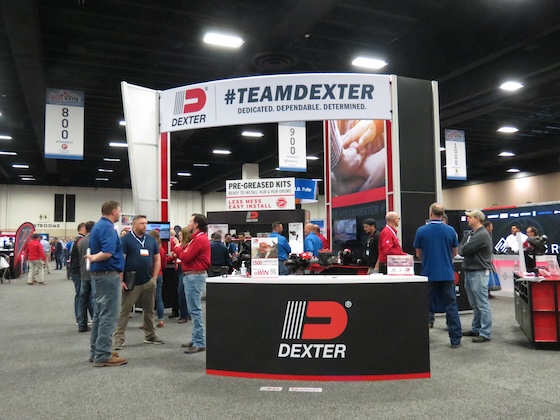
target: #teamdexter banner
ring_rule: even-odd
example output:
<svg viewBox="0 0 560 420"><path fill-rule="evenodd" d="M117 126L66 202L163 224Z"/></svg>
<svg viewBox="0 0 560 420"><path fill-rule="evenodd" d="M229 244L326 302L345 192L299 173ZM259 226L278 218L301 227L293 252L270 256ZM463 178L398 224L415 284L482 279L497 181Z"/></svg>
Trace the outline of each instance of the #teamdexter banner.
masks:
<svg viewBox="0 0 560 420"><path fill-rule="evenodd" d="M160 133L208 127L236 125L250 123L279 122L298 120L351 119L391 119L391 106L390 79L388 75L354 74L308 74L261 76L216 81L186 86L162 91L160 97Z"/></svg>

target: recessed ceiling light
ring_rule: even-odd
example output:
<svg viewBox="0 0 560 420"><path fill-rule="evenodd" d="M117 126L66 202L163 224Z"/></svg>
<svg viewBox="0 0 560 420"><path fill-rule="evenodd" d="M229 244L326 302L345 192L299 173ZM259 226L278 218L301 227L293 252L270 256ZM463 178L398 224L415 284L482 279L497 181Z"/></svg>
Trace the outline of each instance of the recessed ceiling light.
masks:
<svg viewBox="0 0 560 420"><path fill-rule="evenodd" d="M0 155L4 155L15 156L18 154L16 152L8 151L0 151Z"/></svg>
<svg viewBox="0 0 560 420"><path fill-rule="evenodd" d="M95 178L96 181L109 181L109 178Z"/></svg>
<svg viewBox="0 0 560 420"><path fill-rule="evenodd" d="M500 90L501 89L509 91L515 91L524 87L524 85L518 82L513 81L509 81L504 83L500 86Z"/></svg>
<svg viewBox="0 0 560 420"><path fill-rule="evenodd" d="M26 178L21 178L22 181L35 181L35 178L31 177L24 177Z"/></svg>
<svg viewBox="0 0 560 420"><path fill-rule="evenodd" d="M18 169L29 169L29 165L25 164L13 164L12 167Z"/></svg>
<svg viewBox="0 0 560 420"><path fill-rule="evenodd" d="M194 162L193 167L209 167L209 164L205 163L195 163Z"/></svg>
<svg viewBox="0 0 560 420"><path fill-rule="evenodd" d="M319 157L315 156L306 156L306 159L309 160L319 160Z"/></svg>
<svg viewBox="0 0 560 420"><path fill-rule="evenodd" d="M502 152L497 156L504 157L511 157L515 156L515 153L509 152Z"/></svg>
<svg viewBox="0 0 560 420"><path fill-rule="evenodd" d="M191 175L191 173L187 172L179 172L178 171L177 176L190 177Z"/></svg>
<svg viewBox="0 0 560 420"><path fill-rule="evenodd" d="M111 142L110 141L109 146L114 147L127 148L128 146L128 144L127 143L117 142Z"/></svg>
<svg viewBox="0 0 560 420"><path fill-rule="evenodd" d="M17 175L21 178L27 177L29 178L34 176L31 174L19 174L21 175Z"/></svg>
<svg viewBox="0 0 560 420"><path fill-rule="evenodd" d="M103 160L107 162L120 162L120 158L104 158Z"/></svg>
<svg viewBox="0 0 560 420"><path fill-rule="evenodd" d="M115 171L113 169L109 169L99 168L98 171L101 172L111 173Z"/></svg>
<svg viewBox="0 0 560 420"><path fill-rule="evenodd" d="M243 131L242 134L242 136L249 137L263 137L264 135L263 133L259 132L247 131Z"/></svg>
<svg viewBox="0 0 560 420"><path fill-rule="evenodd" d="M364 57L357 57L352 61L352 65L359 67L362 67L372 69L380 69L386 66L388 63L383 60L379 59L370 58Z"/></svg>
<svg viewBox="0 0 560 420"><path fill-rule="evenodd" d="M204 36L203 40L205 43L220 46L231 48L239 48L244 42L244 40L238 37L234 36L226 35L215 33L208 33Z"/></svg>
<svg viewBox="0 0 560 420"><path fill-rule="evenodd" d="M227 150L224 150L216 149L212 151L214 152L212 153L217 154L227 155L231 154L231 151Z"/></svg>
<svg viewBox="0 0 560 420"><path fill-rule="evenodd" d="M170 184L173 185L178 183L178 181L170 181Z"/></svg>
<svg viewBox="0 0 560 420"><path fill-rule="evenodd" d="M516 168L511 168L506 171L507 172L512 173L516 173L520 172L520 169Z"/></svg>
<svg viewBox="0 0 560 420"><path fill-rule="evenodd" d="M122 120L120 122L119 120L119 125L122 126L126 126L126 121Z"/></svg>
<svg viewBox="0 0 560 420"><path fill-rule="evenodd" d="M503 126L505 127L501 127L496 131L500 132L505 133L514 133L519 131L519 129L515 127Z"/></svg>
<svg viewBox="0 0 560 420"><path fill-rule="evenodd" d="M6 135L0 135L0 140L12 140L12 136Z"/></svg>

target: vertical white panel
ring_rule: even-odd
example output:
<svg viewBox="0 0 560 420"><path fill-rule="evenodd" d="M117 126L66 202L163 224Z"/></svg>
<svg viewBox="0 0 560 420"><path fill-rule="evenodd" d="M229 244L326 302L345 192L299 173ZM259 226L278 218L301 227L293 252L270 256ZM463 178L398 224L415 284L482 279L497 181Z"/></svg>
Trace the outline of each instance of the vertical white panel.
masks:
<svg viewBox="0 0 560 420"><path fill-rule="evenodd" d="M134 214L145 214L150 220L160 220L161 214L160 200L161 196L160 187L160 165L159 107L158 91L132 85L123 82L121 83L128 149L134 204Z"/></svg>
<svg viewBox="0 0 560 420"><path fill-rule="evenodd" d="M432 81L433 102L434 130L434 137L435 167L436 195L436 201L442 204L442 176L441 172L440 131L439 104L439 87L438 82Z"/></svg>

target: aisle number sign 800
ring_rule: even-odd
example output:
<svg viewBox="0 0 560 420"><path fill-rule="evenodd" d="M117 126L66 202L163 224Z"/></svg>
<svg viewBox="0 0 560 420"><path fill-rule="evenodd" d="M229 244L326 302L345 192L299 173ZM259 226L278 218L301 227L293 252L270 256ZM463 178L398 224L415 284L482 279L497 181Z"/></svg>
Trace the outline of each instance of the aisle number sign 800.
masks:
<svg viewBox="0 0 560 420"><path fill-rule="evenodd" d="M68 159L83 159L84 133L84 108L72 106L47 104L46 109L45 140L45 157L49 158Z"/></svg>

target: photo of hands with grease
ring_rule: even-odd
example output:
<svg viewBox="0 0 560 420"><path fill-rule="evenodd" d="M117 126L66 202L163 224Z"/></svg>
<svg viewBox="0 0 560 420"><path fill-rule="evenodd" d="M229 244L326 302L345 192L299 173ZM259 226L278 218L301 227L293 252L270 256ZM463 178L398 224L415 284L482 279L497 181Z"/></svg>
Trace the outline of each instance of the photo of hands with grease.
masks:
<svg viewBox="0 0 560 420"><path fill-rule="evenodd" d="M331 160L331 179L333 196L339 196L374 189L385 185L386 154L385 149L385 120L330 120L329 124Z"/></svg>

